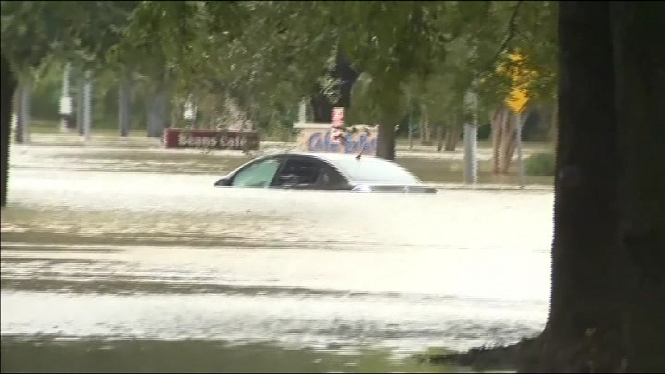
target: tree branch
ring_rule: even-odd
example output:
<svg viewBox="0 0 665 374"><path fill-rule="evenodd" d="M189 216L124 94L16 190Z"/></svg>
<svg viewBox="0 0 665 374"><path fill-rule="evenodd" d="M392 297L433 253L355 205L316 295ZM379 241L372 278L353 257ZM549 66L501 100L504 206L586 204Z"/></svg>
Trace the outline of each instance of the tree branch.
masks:
<svg viewBox="0 0 665 374"><path fill-rule="evenodd" d="M516 19L520 8L523 3L521 0L517 2L510 19L506 33L506 37L501 45L499 49L496 53L488 67L488 70L492 68L496 63L501 55L506 49L508 45L512 40L516 31Z"/></svg>

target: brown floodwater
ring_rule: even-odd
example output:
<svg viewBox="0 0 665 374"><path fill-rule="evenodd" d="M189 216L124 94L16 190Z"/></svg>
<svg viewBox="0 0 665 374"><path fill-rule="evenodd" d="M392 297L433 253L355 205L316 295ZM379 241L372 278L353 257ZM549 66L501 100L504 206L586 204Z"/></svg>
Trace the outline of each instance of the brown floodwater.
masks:
<svg viewBox="0 0 665 374"><path fill-rule="evenodd" d="M498 191L442 190L434 196L212 188L215 179L247 159L242 154L215 154L79 147L16 146L12 150L9 206L2 210L1 293L2 371L259 371L414 371L443 370L388 360L396 354L412 354L434 347L457 350L484 344L508 343L539 332L547 316L552 218L552 193L547 191ZM435 175L449 161L410 157L408 162Z"/></svg>

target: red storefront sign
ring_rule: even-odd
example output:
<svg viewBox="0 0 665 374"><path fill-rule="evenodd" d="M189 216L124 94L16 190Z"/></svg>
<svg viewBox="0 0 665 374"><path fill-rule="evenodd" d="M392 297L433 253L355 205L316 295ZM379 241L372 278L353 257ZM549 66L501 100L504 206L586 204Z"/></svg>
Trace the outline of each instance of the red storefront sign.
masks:
<svg viewBox="0 0 665 374"><path fill-rule="evenodd" d="M222 130L197 130L170 128L164 132L164 144L166 148L205 148L231 150L258 150L260 143L260 137L258 133L254 132L232 131Z"/></svg>

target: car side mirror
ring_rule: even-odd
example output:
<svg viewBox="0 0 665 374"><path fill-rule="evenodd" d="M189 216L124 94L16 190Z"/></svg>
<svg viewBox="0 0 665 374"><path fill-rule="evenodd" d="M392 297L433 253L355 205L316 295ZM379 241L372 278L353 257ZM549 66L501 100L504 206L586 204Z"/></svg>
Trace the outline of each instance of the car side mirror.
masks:
<svg viewBox="0 0 665 374"><path fill-rule="evenodd" d="M230 178L226 177L223 177L215 182L214 185L215 186L229 186L231 181Z"/></svg>

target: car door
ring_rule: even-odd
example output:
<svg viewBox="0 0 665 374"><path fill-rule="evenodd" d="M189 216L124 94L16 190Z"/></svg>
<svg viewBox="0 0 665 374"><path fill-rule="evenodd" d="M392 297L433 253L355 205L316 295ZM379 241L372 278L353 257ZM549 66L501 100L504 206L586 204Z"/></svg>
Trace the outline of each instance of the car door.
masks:
<svg viewBox="0 0 665 374"><path fill-rule="evenodd" d="M249 164L236 172L233 176L230 185L234 187L243 187L264 188L272 186L275 179L275 177L282 166L285 159L284 157L276 156L261 159Z"/></svg>
<svg viewBox="0 0 665 374"><path fill-rule="evenodd" d="M273 186L277 188L294 189L321 189L323 172L325 164L316 158L303 156L290 156L285 161L283 166L279 171L274 180Z"/></svg>

